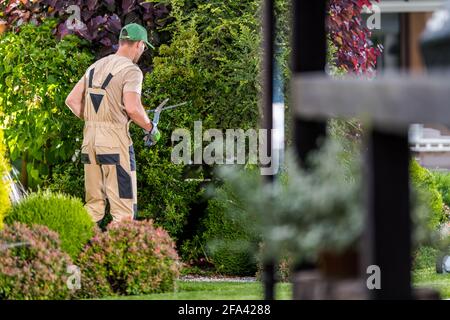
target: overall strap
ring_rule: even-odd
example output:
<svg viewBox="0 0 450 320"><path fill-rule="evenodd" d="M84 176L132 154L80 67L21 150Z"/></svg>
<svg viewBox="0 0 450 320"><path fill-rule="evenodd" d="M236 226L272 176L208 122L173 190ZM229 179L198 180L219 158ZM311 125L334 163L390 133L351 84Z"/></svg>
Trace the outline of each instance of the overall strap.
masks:
<svg viewBox="0 0 450 320"><path fill-rule="evenodd" d="M88 83L89 83L88 87L91 88L92 88L93 84L93 79L95 71L95 68L92 68L89 73L88 78ZM113 77L114 76L110 73L109 73L103 83L101 87L101 89L105 90L109 83Z"/></svg>
<svg viewBox="0 0 450 320"><path fill-rule="evenodd" d="M125 62L116 63L109 74L107 76L103 83L101 88L102 88L104 91L114 76L120 72L125 68L134 66L134 63L130 60Z"/></svg>
<svg viewBox="0 0 450 320"><path fill-rule="evenodd" d="M128 67L134 66L134 64L131 60L129 61L122 62L120 63L116 63L113 67L111 71L106 77L102 84L101 89L105 90L114 76L124 69ZM93 68L89 71L88 80L88 87L91 88L93 87L93 79L95 72L95 68Z"/></svg>
<svg viewBox="0 0 450 320"><path fill-rule="evenodd" d="M87 87L92 88L93 78L95 70L95 68L92 68L89 73L88 80L89 86Z"/></svg>

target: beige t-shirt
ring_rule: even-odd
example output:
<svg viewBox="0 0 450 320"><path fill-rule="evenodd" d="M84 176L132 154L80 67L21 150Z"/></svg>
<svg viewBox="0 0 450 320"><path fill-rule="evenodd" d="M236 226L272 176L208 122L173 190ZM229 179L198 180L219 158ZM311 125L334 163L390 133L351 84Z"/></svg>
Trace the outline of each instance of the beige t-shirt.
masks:
<svg viewBox="0 0 450 320"><path fill-rule="evenodd" d="M123 101L123 92L135 92L140 95L142 90L143 74L139 67L128 58L114 54L112 54L97 61L89 67L83 77L79 81L84 87L84 91L88 83L90 69L94 68L93 87L101 87L108 74L117 66L124 63L130 64L113 76L106 89L112 104L110 108L113 121L123 123L128 121L128 118Z"/></svg>

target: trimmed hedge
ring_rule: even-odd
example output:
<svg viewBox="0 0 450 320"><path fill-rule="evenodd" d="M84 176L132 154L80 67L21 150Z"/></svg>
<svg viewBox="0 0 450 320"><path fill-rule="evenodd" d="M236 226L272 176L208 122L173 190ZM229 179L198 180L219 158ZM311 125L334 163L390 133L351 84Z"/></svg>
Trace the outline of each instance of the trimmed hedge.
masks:
<svg viewBox="0 0 450 320"><path fill-rule="evenodd" d="M116 295L136 295L173 291L180 269L179 260L174 243L166 231L161 228L155 228L152 221L124 221L112 225L103 233L97 232L89 244L80 255L78 262L82 276L81 280L82 288L77 294L82 297L100 297Z"/></svg>
<svg viewBox="0 0 450 320"><path fill-rule="evenodd" d="M58 232L61 240L61 248L65 251L75 260L81 250L93 235L95 226L90 216L79 199L62 194L47 192L34 193L29 196L16 205L12 207L5 220L6 223L11 224L17 221L30 225L44 225L54 231Z"/></svg>
<svg viewBox="0 0 450 320"><path fill-rule="evenodd" d="M135 137L134 142L137 170L138 192L138 220L151 219L154 221L155 225L160 226L167 231L174 240L179 241L188 222L188 218L192 207L195 202L199 201L201 195L200 182L196 180L192 181L184 180L189 177L184 166L175 164L171 162L170 149L166 148L161 149L156 146L149 149L143 146L143 141L139 138L143 131L134 127L132 131Z"/></svg>
<svg viewBox="0 0 450 320"><path fill-rule="evenodd" d="M67 299L71 297L71 293L67 285L68 276L67 267L72 264L70 257L65 253L60 250L60 241L57 233L44 226L37 225L30 227L24 224L15 222L11 225L7 225L0 233L0 243L4 244L27 243L27 246L22 246L12 247L5 250L0 250L0 300L8 299Z"/></svg>
<svg viewBox="0 0 450 320"><path fill-rule="evenodd" d="M205 230L202 236L204 243L206 243L207 252L211 261L219 273L230 275L254 276L257 269L255 255L242 247L244 243L250 242L257 243L257 240L246 227L247 223L243 224L239 218L228 215L224 203L214 199L209 201L206 216L202 222Z"/></svg>
<svg viewBox="0 0 450 320"><path fill-rule="evenodd" d="M133 138L137 142L136 151L137 162L139 218L150 218L163 227L182 245L187 239L183 239L187 225L192 220L193 209L200 200L202 191L198 180L184 180L188 178L209 178L208 168L204 165L196 166L175 165L171 161L172 144L171 135L176 128L186 128L193 134L194 121L202 121L203 129L216 128L256 128L259 120L258 103L259 34L258 1L229 1L225 8L222 3L200 3L175 0L170 0L171 16L175 21L165 28L171 33L171 43L161 45L153 60L154 66L152 73L147 75L144 82L143 95L145 105L150 109L158 105L170 93L171 103L189 102L185 106L163 113L159 127L163 137L153 149L141 148L142 130L138 129L133 130Z"/></svg>

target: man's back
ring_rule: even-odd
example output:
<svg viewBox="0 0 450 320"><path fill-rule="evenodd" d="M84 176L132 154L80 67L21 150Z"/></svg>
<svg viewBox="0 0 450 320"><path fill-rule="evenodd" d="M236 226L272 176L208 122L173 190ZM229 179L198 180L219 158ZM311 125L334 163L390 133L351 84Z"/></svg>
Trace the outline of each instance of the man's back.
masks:
<svg viewBox="0 0 450 320"><path fill-rule="evenodd" d="M123 97L123 92L134 92L141 94L142 81L143 77L142 72L137 65L132 62L129 58L112 54L97 61L88 68L83 79L85 87L100 88L104 87L107 92L108 98L107 112L107 121L119 123L126 123L129 119L124 106ZM92 72L92 80L89 79Z"/></svg>

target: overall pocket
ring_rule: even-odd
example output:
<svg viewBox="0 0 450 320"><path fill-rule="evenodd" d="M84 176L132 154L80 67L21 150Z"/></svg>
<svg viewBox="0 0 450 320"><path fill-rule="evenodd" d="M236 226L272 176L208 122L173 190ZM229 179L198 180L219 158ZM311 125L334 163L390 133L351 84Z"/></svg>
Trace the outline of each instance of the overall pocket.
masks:
<svg viewBox="0 0 450 320"><path fill-rule="evenodd" d="M81 153L80 157L81 163L86 164L91 164L91 160L89 156L92 152L91 153L91 149L87 143L83 143L82 147L81 148Z"/></svg>
<svg viewBox="0 0 450 320"><path fill-rule="evenodd" d="M120 142L115 134L112 129L106 128L97 128L95 138L94 149L96 156L97 163L101 165L116 165L120 164Z"/></svg>

